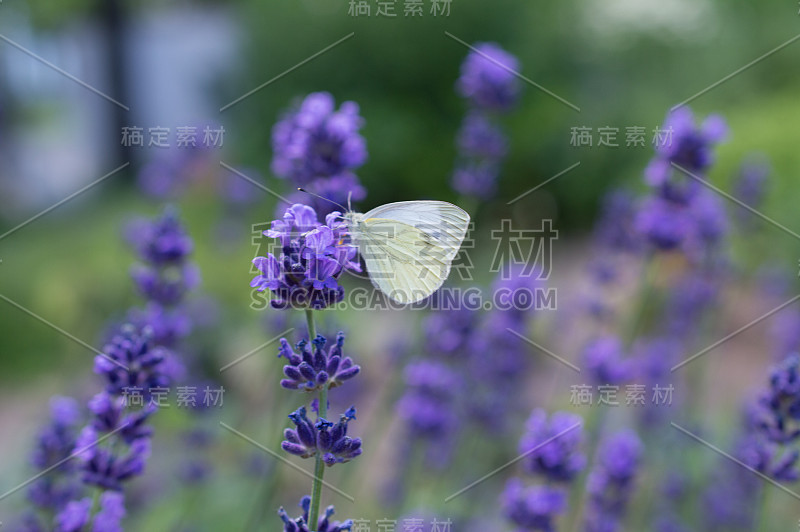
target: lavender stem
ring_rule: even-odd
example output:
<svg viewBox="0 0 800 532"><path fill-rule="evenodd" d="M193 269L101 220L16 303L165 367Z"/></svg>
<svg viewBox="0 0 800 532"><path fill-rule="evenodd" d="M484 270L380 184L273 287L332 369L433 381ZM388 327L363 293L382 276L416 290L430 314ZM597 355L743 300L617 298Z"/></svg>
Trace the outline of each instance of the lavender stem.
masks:
<svg viewBox="0 0 800 532"><path fill-rule="evenodd" d="M318 521L322 484L325 467L321 453L317 452L315 459L315 465L308 525L311 532L315 531L318 525ZM328 387L327 384L319 390L318 404L318 419L327 417L327 397ZM312 309L305 310L310 343L316 336L316 331Z"/></svg>

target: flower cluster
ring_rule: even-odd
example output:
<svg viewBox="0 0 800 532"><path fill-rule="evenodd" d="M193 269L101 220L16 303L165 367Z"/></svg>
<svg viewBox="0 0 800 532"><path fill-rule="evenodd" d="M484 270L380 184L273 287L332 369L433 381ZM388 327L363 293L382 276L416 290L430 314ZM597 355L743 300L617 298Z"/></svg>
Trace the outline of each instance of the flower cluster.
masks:
<svg viewBox="0 0 800 532"><path fill-rule="evenodd" d="M520 530L548 532L555 531L555 519L566 510L567 498L564 486L574 481L586 465L586 459L580 449L583 439L582 419L576 415L564 412L557 412L549 418L544 410L537 409L531 415L527 423L526 432L521 439L519 449L525 460L525 471L545 481L546 485L534 485L526 488L520 479L514 478L509 481L501 498L505 516Z"/></svg>
<svg viewBox="0 0 800 532"><path fill-rule="evenodd" d="M734 196L746 205L752 208L759 208L764 200L767 190L768 180L771 169L769 165L764 162L755 160L751 160L742 164L736 177L734 185ZM739 209L736 211L737 219L745 229L751 229L752 214L745 209Z"/></svg>
<svg viewBox="0 0 800 532"><path fill-rule="evenodd" d="M277 511L284 524L283 532L339 532L350 531L353 526L353 520L348 520L342 523L335 521L331 521L331 517L335 514L335 510L333 506L329 506L325 511L324 515L320 516L317 527L314 529L308 527L309 512L311 501L310 497L306 496L301 499L299 506L303 511L303 515L295 519L291 519L282 507Z"/></svg>
<svg viewBox="0 0 800 532"><path fill-rule="evenodd" d="M55 529L61 532L81 532L90 529L94 532L122 532L120 523L125 514L123 487L125 482L143 473L149 455L152 429L146 422L156 410L155 406L149 405L134 409L126 401L123 388L152 384L167 385L171 382L162 369L169 354L161 348L151 348L149 331L140 331L126 324L105 348L105 352L95 358L95 372L105 377L106 389L95 395L88 403L91 419L75 440L74 449L82 484L102 489L99 508L93 515L92 498L74 496L55 516Z"/></svg>
<svg viewBox="0 0 800 532"><path fill-rule="evenodd" d="M163 370L168 366L163 362L172 355L166 348L153 345L152 329L147 328L143 331L137 330L133 325L125 325L113 336L111 340L104 348L102 354L96 356L94 362L94 371L105 378L107 394L122 396L127 390L134 389L148 390L152 388L165 387L171 383L171 377Z"/></svg>
<svg viewBox="0 0 800 532"><path fill-rule="evenodd" d="M251 282L251 286L260 291L269 289L275 297L270 304L275 308L298 308L321 309L340 302L344 296L344 288L339 285L338 279L346 269L360 271L356 248L351 244L347 229L338 212L327 214L325 224L319 223L316 211L307 205L296 204L286 210L282 220L273 220L270 229L264 232L266 236L277 239L281 250L276 254L270 253L265 257L256 257L252 262L260 273Z"/></svg>
<svg viewBox="0 0 800 532"><path fill-rule="evenodd" d="M768 387L760 396L757 404L751 409L748 421L748 433L740 443L739 453L745 463L762 473L778 480L792 482L800 479L800 450L791 446L800 440L800 355L793 353L771 371Z"/></svg>
<svg viewBox="0 0 800 532"><path fill-rule="evenodd" d="M516 105L520 91L520 84L515 73L518 68L518 60L494 43L478 43L462 64L461 75L456 86L457 90L467 101L470 107L457 136L458 157L452 179L453 188L461 194L476 198L485 198L495 192L501 165L508 150L508 141L504 132L496 123L496 114L510 111Z"/></svg>
<svg viewBox="0 0 800 532"><path fill-rule="evenodd" d="M302 391L317 391L319 395L312 403L311 408L317 414L315 422L308 418L308 409L303 405L288 416L296 427L284 429L284 440L280 446L287 453L305 458L315 458L318 477L315 481L315 492L318 496L323 467L348 462L362 454L362 439L348 436L348 424L356 418L356 408L352 406L340 415L337 423L327 420L328 402L328 391L350 380L361 371L351 358L343 356L344 334L340 331L334 344L326 351L326 338L318 334L313 341L313 351L305 339L297 344L298 353L294 352L286 339L281 339L278 357L285 357L289 363L284 367L285 378L281 383L284 388ZM320 501L305 497L301 503L305 515L294 520L290 519L284 510L280 509L279 514L284 523L284 532L298 532L309 531L308 523L315 521ZM317 532L350 530L352 522L332 523L328 520L333 514L333 507L329 507L324 515L319 517ZM307 310L309 322L309 333L314 330L312 310Z"/></svg>
<svg viewBox="0 0 800 532"><path fill-rule="evenodd" d="M461 75L456 84L458 93L468 99L471 105L478 109L499 112L505 112L511 110L516 104L520 96L521 83L517 77L519 69L519 62L515 57L504 50L499 45L492 43L477 43L461 66Z"/></svg>
<svg viewBox="0 0 800 532"><path fill-rule="evenodd" d="M112 326L104 350L94 358L94 372L103 378L103 390L88 401L89 419L81 431L77 430L80 416L75 401L56 397L52 403L53 421L42 433L34 458L35 465L46 470L68 457L75 457L58 466L57 473L45 476L31 487L31 498L38 507L47 510L54 518L52 527L42 527L37 518L27 518L24 530L36 531L53 528L60 532L121 532L121 521L125 514L123 489L126 482L142 473L150 453L150 442L153 430L148 421L158 408L145 399L137 406L127 401L128 393L144 394L148 397L151 390L168 388L184 371L183 364L170 347L187 334L190 321L180 304L199 279L195 267L187 263L193 244L174 211L169 208L155 221L138 220L128 226L127 237L142 263L134 268L132 275L135 285L148 301L145 309L131 309L124 324ZM83 495L88 485L99 491L99 505Z"/></svg>
<svg viewBox="0 0 800 532"><path fill-rule="evenodd" d="M351 358L343 355L342 349L345 336L343 332L339 332L334 345L325 351L326 339L319 334L313 341L313 353L309 346L307 340L301 340L296 347L299 353L294 352L286 339L282 339L278 357L285 357L288 363L283 369L286 379L281 380L281 386L288 389L298 389L306 391L315 391L326 385L330 388L336 387L360 373L360 366L354 364Z"/></svg>
<svg viewBox="0 0 800 532"><path fill-rule="evenodd" d="M56 396L50 400L51 422L43 428L38 435L31 459L32 466L41 471L53 469L49 474L37 479L28 490L28 497L38 510L57 513L70 501L80 496L83 486L73 478L76 462L69 460L75 449L75 443L81 415L77 401L71 398ZM27 518L31 529L44 529L36 515L30 514Z"/></svg>
<svg viewBox="0 0 800 532"><path fill-rule="evenodd" d="M104 492L99 499L99 510L92 518L92 499L87 497L67 504L63 511L58 514L55 519L55 532L82 532L89 529L93 532L123 532L119 524L126 513L124 505L124 499L122 493L112 492Z"/></svg>
<svg viewBox="0 0 800 532"><path fill-rule="evenodd" d="M136 220L127 227L127 237L142 263L135 265L131 272L134 284L147 302L144 308L131 310L126 320L140 327L150 326L154 337L154 342L159 345L173 347L191 331L191 321L182 305L189 291L197 287L200 281L199 269L188 260L193 250L193 242L180 220L175 209L167 208L161 216L154 220Z"/></svg>
<svg viewBox="0 0 800 532"><path fill-rule="evenodd" d="M567 496L563 491L540 485L525 487L522 480L516 478L509 481L502 495L502 510L509 520L522 530L549 532L556 532L554 517L565 512L567 505Z"/></svg>
<svg viewBox="0 0 800 532"><path fill-rule="evenodd" d="M633 491L635 478L639 468L643 447L637 435L632 431L628 430L614 434L601 443L598 453L598 462L589 475L587 481L588 501L584 527L587 532L612 532L623 529L622 524Z"/></svg>
<svg viewBox="0 0 800 532"><path fill-rule="evenodd" d="M81 462L84 483L98 486L106 490L121 491L123 482L142 473L149 454L152 429L147 423L149 417L156 411L156 407L150 403L139 408L133 408L124 397L125 388L140 387L145 383L166 386L172 382L162 370L168 355L162 347L151 348L149 333L126 326L105 349L106 353L96 356L95 370L106 379L106 389L92 398L89 403L89 409L93 415L90 423L83 429L76 444ZM114 449L99 444L107 439L115 443Z"/></svg>
<svg viewBox="0 0 800 532"><path fill-rule="evenodd" d="M525 456L526 469L528 473L541 476L552 482L570 482L585 468L587 458L579 451L584 437L579 426L583 421L580 416L565 412L557 412L548 418L547 413L542 409L535 409L526 423L526 432L520 441L519 452Z"/></svg>
<svg viewBox="0 0 800 532"><path fill-rule="evenodd" d="M296 424L296 429L287 428L284 432L285 441L282 442L282 447L285 451L303 458L309 458L321 453L323 462L328 466L349 461L362 454L361 439L347 436L348 421L356 419L356 409L352 406L342 415L337 423L333 423L320 416L315 424L308 419L306 408L302 406L296 411L288 416Z"/></svg>
<svg viewBox="0 0 800 532"><path fill-rule="evenodd" d="M398 402L397 406L399 415L405 422L411 437L427 439L445 449L449 448L448 443L457 426L459 418L457 408L457 394L462 382L461 378L445 364L435 361L420 361L409 364L405 369L404 373L406 392Z"/></svg>
<svg viewBox="0 0 800 532"><path fill-rule="evenodd" d="M624 359L624 347L620 339L614 335L604 335L591 340L584 348L582 355L583 362L582 367L586 369L593 384L604 385L614 385L624 383L630 376L631 370L630 363Z"/></svg>
<svg viewBox="0 0 800 532"><path fill-rule="evenodd" d="M656 155L645 172L646 181L654 193L643 202L635 221L636 229L654 248L662 250L680 250L693 255L718 242L727 230L726 216L720 200L700 182L713 161L713 147L725 137L726 129L724 121L718 116L709 117L700 128L696 127L691 109L681 107L668 115L663 129L672 132L670 141L659 144Z"/></svg>
<svg viewBox="0 0 800 532"><path fill-rule="evenodd" d="M342 205L350 199L357 201L366 197L366 192L353 172L367 160L366 142L359 132L364 123L357 104L351 101L343 102L337 111L333 96L325 91L308 95L295 110L289 112L273 128L272 137L273 153L272 170L277 176L291 180L296 187L303 187L312 192ZM319 212L327 213L331 210L328 203L311 198L312 203ZM296 195L292 193L292 199L297 199Z"/></svg>

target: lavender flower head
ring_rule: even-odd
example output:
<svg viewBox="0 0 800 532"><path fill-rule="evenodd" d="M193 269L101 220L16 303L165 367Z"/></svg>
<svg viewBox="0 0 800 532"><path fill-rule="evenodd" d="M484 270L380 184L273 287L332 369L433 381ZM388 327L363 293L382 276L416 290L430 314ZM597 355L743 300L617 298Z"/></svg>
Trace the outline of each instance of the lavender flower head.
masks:
<svg viewBox="0 0 800 532"><path fill-rule="evenodd" d="M343 102L337 111L333 96L325 91L308 95L296 110L289 112L274 126L272 136L273 153L272 170L279 177L291 180L295 186L303 187L314 193L342 204L351 196L356 201L365 198L366 192L353 172L367 160L366 142L359 132L365 121L359 114L358 104L351 101ZM323 213L330 206L313 200L315 207Z"/></svg>
<svg viewBox="0 0 800 532"><path fill-rule="evenodd" d="M583 440L582 427L582 420L580 416L566 412L556 412L548 420L547 413L542 409L535 409L526 423L526 432L520 441L519 452L526 455L525 462L527 471L533 474L541 475L552 481L559 482L567 482L575 478L584 468L586 464L586 458L580 451L580 447Z"/></svg>
<svg viewBox="0 0 800 532"><path fill-rule="evenodd" d="M457 308L459 309L446 310L434 312L425 317L422 327L424 332L426 345L431 353L437 356L448 357L452 356L463 357L470 344L472 331L477 325L480 314L473 310L466 308Z"/></svg>
<svg viewBox="0 0 800 532"><path fill-rule="evenodd" d="M68 502L80 494L80 486L73 481L71 474L75 469L75 462L68 459L74 451L80 414L77 402L73 398L55 396L50 400L51 419L38 435L31 459L31 464L39 470L55 469L50 473L36 480L29 489L28 498L39 508L54 510L60 509Z"/></svg>
<svg viewBox="0 0 800 532"><path fill-rule="evenodd" d="M622 383L630 377L632 369L630 363L623 358L623 343L615 336L602 336L591 341L585 346L582 356L583 364L594 384L603 385L617 385Z"/></svg>
<svg viewBox="0 0 800 532"><path fill-rule="evenodd" d="M633 489L635 477L638 471L643 449L642 443L633 431L623 431L613 435L601 443L598 453L598 463L587 478L587 490L589 499L584 529L588 532L613 532L622 529L622 524Z"/></svg>
<svg viewBox="0 0 800 532"><path fill-rule="evenodd" d="M494 160L503 158L508 152L508 141L504 132L483 113L473 111L466 116L457 137L457 146L461 152L469 154L474 157L485 158Z"/></svg>
<svg viewBox="0 0 800 532"><path fill-rule="evenodd" d="M354 377L360 372L360 367L354 364L351 358L343 355L344 333L339 331L335 342L326 352L325 348L326 340L323 336L319 335L313 340L313 350L309 348L307 340L301 340L296 347L299 353L294 352L286 339L281 339L281 344L278 356L286 359L288 363L283 370L286 378L281 381L283 388L307 391L314 391L326 386L333 388Z"/></svg>
<svg viewBox="0 0 800 532"><path fill-rule="evenodd" d="M644 237L655 248L663 251L682 250L690 256L697 256L714 244L718 243L727 232L728 228L727 215L720 200L710 191L703 189L697 189L680 201L674 201L661 195L650 196L644 200L634 221L634 226L639 234ZM700 185L693 180L686 185Z"/></svg>
<svg viewBox="0 0 800 532"><path fill-rule="evenodd" d="M92 498L84 498L76 501L72 501L65 506L63 510L56 515L55 520L55 532L81 532L84 526L89 522L92 503Z"/></svg>
<svg viewBox="0 0 800 532"><path fill-rule="evenodd" d="M85 484L97 486L106 490L121 491L124 482L143 473L146 462L150 454L150 438L153 430L144 423L155 410L152 406L126 415L124 407L125 397L113 397L101 392L90 401L90 408L95 415L92 423L83 429L76 443L76 447L82 472L82 480ZM101 446L99 442L118 436L123 445L112 448Z"/></svg>
<svg viewBox="0 0 800 532"><path fill-rule="evenodd" d="M151 388L168 387L171 381L170 375L163 371L165 360L172 355L164 348L158 346L154 347L151 342L152 331L148 329L141 331L130 325L125 325L120 330L103 349L103 354L95 356L94 371L105 378L107 391L112 394L121 395L134 389L144 394Z"/></svg>
<svg viewBox="0 0 800 532"><path fill-rule="evenodd" d="M303 511L303 515L295 519L291 519L282 506L277 513L283 522L283 532L312 532L312 529L308 526L311 497L305 496L301 500L299 505ZM331 521L331 517L335 514L335 510L333 506L329 506L324 513L319 519L318 525L314 530L317 532L339 532L350 531L353 526L353 521L349 519L341 523L337 521Z"/></svg>
<svg viewBox="0 0 800 532"><path fill-rule="evenodd" d="M453 370L443 363L431 361L419 361L408 365L405 370L406 393L402 396L397 405L399 416L405 421L413 436L430 439L437 441L446 440L454 433L458 423L457 399L462 380Z"/></svg>
<svg viewBox="0 0 800 532"><path fill-rule="evenodd" d="M193 251L193 243L178 217L177 211L172 208L167 208L160 218L153 221L142 219L133 220L126 228L126 236L142 260L148 263L159 266L168 265L181 262Z"/></svg>
<svg viewBox="0 0 800 532"><path fill-rule="evenodd" d="M456 86L458 92L470 102L475 108L488 111L503 112L509 111L517 103L520 93L520 83L515 73L519 71L519 63L516 57L510 54L494 43L477 43L474 47L461 66L461 74Z"/></svg>
<svg viewBox="0 0 800 532"><path fill-rule="evenodd" d="M781 482L794 482L800 479L800 470L799 466L800 452L796 449L788 449L782 445L763 437L760 433L756 432L742 438L738 443L736 453L740 460L752 469Z"/></svg>
<svg viewBox="0 0 800 532"><path fill-rule="evenodd" d="M199 269L188 260L193 248L193 242L179 218L175 209L167 208L162 215L154 220L140 219L130 223L126 229L126 236L142 262L132 268L131 275L138 290L148 301L144 308L133 308L128 313L125 320L141 329L150 328L153 344L174 348L191 330L191 320L182 305L189 291L197 287L200 281ZM175 366L176 376L182 371Z"/></svg>
<svg viewBox="0 0 800 532"><path fill-rule="evenodd" d="M603 198L600 217L594 231L594 239L597 244L612 251L621 252L636 252L642 249L642 242L633 225L636 214L636 202L633 194L623 190L616 190L609 193Z"/></svg>
<svg viewBox="0 0 800 532"><path fill-rule="evenodd" d="M330 93L320 92L308 95L296 111L288 114L273 129L273 141L274 157L272 168L277 176L290 179L296 183L302 185L317 177L331 177L360 167L367 159L366 142L359 132L364 122L359 113L358 104L350 101L344 102L336 111L334 97Z"/></svg>
<svg viewBox="0 0 800 532"><path fill-rule="evenodd" d="M747 205L754 208L758 208L763 201L771 169L769 165L763 162L749 161L742 164L734 185L735 197Z"/></svg>
<svg viewBox="0 0 800 532"><path fill-rule="evenodd" d="M537 486L525 487L520 479L512 479L508 483L501 497L504 515L520 530L529 531L552 532L556 530L554 519L566 510L567 502L566 494L562 490L546 486Z"/></svg>
<svg viewBox="0 0 800 532"><path fill-rule="evenodd" d="M500 170L497 162L490 160L483 160L481 161L465 161L460 163L454 171L452 178L452 186L454 190L463 195L480 198L492 197L496 191Z"/></svg>
<svg viewBox="0 0 800 532"><path fill-rule="evenodd" d="M286 210L283 220L274 220L270 230L263 232L266 236L279 239L280 250L277 255L270 253L265 257L257 257L252 261L260 273L251 282L251 286L260 291L269 289L275 297L270 304L275 308L301 308L322 309L339 302L344 298L344 288L338 284L338 279L345 270L360 271L360 266L357 260L357 249L351 244L346 225L342 222L340 213L336 212L327 215L325 224L319 223L315 210L307 205L297 204Z"/></svg>
<svg viewBox="0 0 800 532"><path fill-rule="evenodd" d="M685 176L677 182L674 178L676 171L672 165L674 164L699 177L704 177L705 172L714 162L713 147L724 139L727 133L727 125L720 115L710 115L700 127L696 127L693 112L687 107L681 107L668 114L662 129L665 136L656 142L656 155L644 173L648 184L660 190L665 197L675 200L686 199L691 191L697 190L701 185L691 178Z"/></svg>
<svg viewBox="0 0 800 532"><path fill-rule="evenodd" d="M800 439L800 355L795 353L786 358L783 362L772 369L768 388L762 395L759 402L765 413L760 423L760 427L770 440L783 445Z"/></svg>
<svg viewBox="0 0 800 532"><path fill-rule="evenodd" d="M287 452L305 458L310 458L321 452L324 463L329 466L339 463L345 463L359 456L362 452L360 439L347 436L348 423L356 418L356 410L353 406L341 415L337 424L320 417L316 423L312 423L307 416L307 411L305 407L301 407L288 416L296 426L295 429L286 428L284 434L285 439L282 443L282 448Z"/></svg>

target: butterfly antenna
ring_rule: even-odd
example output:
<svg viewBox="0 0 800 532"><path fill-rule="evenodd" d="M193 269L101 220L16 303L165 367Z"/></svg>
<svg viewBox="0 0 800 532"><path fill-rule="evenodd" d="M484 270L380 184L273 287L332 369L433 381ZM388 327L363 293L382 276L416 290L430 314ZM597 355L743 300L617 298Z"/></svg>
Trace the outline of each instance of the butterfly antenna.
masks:
<svg viewBox="0 0 800 532"><path fill-rule="evenodd" d="M349 210L342 205L337 202L334 201L319 195L306 190L302 188L298 187L298 189L296 190L306 193L324 201L326 201L335 205L339 207L344 211L345 211Z"/></svg>

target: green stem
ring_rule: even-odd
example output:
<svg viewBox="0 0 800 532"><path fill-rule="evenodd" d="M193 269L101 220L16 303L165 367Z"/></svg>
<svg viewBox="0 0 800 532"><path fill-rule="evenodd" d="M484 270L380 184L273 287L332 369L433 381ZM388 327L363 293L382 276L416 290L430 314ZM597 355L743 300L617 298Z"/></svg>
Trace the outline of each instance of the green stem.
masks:
<svg viewBox="0 0 800 532"><path fill-rule="evenodd" d="M305 312L309 337L309 342L313 342L316 337L316 331L313 313L312 309L306 309Z"/></svg>
<svg viewBox="0 0 800 532"><path fill-rule="evenodd" d="M769 491L768 486L765 484L763 485L757 512L755 519L756 532L766 532L768 528L769 513L768 508L768 497Z"/></svg>
<svg viewBox="0 0 800 532"><path fill-rule="evenodd" d="M656 277L657 259L652 255L648 255L645 259L643 265L642 280L638 291L637 300L632 310L632 314L628 324L627 331L623 338L626 347L630 347L635 340L642 327L645 323L645 314L647 313L649 305L655 303L651 300L655 294L654 278Z"/></svg>
<svg viewBox="0 0 800 532"><path fill-rule="evenodd" d="M317 452L315 458L315 463L314 476L309 514L309 521L308 526L312 532L316 530L318 523L321 493L325 468L321 453ZM320 389L318 399L318 419L327 417L327 403L328 387L327 384ZM309 337L311 342L316 336L316 332L313 314L312 310L306 309L306 315Z"/></svg>

